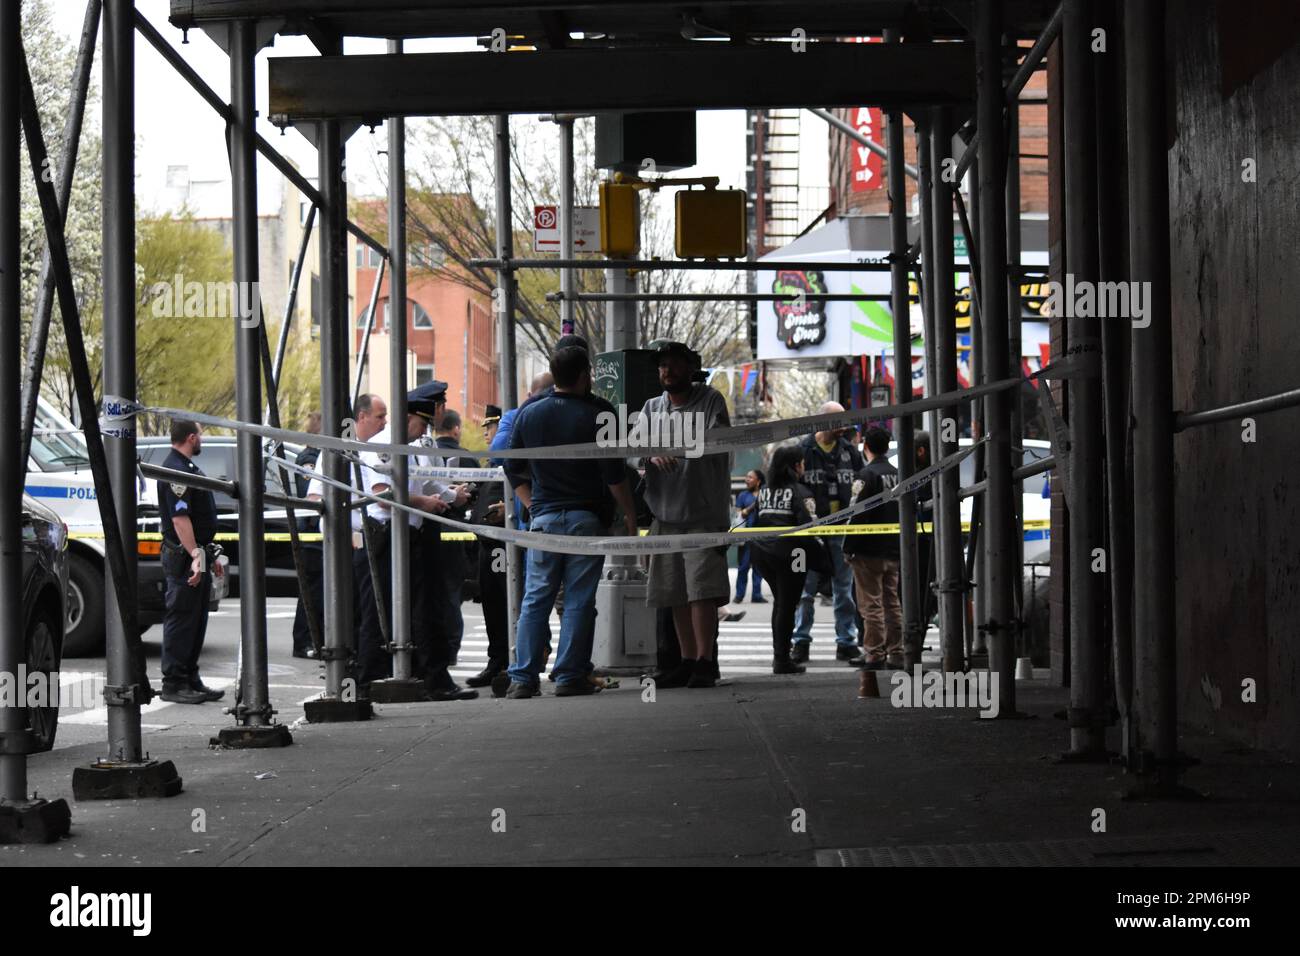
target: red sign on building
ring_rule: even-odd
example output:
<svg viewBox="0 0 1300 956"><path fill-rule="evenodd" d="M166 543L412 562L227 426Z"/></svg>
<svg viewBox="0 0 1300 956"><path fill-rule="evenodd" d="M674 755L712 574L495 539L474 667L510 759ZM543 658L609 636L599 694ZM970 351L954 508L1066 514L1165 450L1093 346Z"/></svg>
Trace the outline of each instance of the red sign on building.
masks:
<svg viewBox="0 0 1300 956"><path fill-rule="evenodd" d="M883 188L883 163L881 157L860 143L852 142L851 147L852 158L850 180L851 192L857 193ZM880 142L880 134L882 127L882 115L879 108L862 107L851 110L851 122L858 132L876 142Z"/></svg>

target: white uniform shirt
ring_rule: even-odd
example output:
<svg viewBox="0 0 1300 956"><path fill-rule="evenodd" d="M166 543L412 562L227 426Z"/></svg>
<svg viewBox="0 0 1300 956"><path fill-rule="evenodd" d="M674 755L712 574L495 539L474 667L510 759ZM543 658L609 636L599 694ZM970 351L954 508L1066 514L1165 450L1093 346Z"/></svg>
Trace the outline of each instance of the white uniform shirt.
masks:
<svg viewBox="0 0 1300 956"><path fill-rule="evenodd" d="M392 474L377 470L379 466L389 468L393 456L386 453L365 451L361 453L362 489L369 494L379 494L376 487L392 487ZM391 509L384 508L374 501L367 506L371 518L386 525L391 519L393 513ZM392 444L391 429L387 427L368 440L374 444ZM420 493L422 483L417 480L408 479L408 493ZM413 527L418 527L422 522L420 515L405 512L408 522Z"/></svg>
<svg viewBox="0 0 1300 956"><path fill-rule="evenodd" d="M323 474L323 465L326 452L322 451L313 467L313 478L308 481L307 495L318 495L324 498L328 489L333 488L332 484L327 486L320 478ZM351 529L354 531L361 531L361 514L360 509L354 508L349 511ZM348 481L350 485L353 475L349 475ZM349 470L353 467L349 464Z"/></svg>

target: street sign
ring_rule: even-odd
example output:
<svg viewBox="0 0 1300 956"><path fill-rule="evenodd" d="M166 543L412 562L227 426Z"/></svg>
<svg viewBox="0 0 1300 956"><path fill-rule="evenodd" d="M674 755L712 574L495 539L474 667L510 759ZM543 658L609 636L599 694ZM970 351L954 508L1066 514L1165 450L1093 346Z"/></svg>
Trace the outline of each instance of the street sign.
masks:
<svg viewBox="0 0 1300 956"><path fill-rule="evenodd" d="M561 252L560 238L559 208L555 205L535 205L534 210L534 249L539 252ZM574 252L599 252L599 209L595 207L574 207Z"/></svg>

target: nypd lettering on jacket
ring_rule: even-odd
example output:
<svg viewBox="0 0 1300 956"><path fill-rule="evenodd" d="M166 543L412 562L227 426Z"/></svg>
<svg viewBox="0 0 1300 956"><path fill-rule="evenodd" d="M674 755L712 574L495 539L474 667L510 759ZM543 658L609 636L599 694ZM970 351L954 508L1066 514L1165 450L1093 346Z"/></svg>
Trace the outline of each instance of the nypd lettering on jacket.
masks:
<svg viewBox="0 0 1300 956"><path fill-rule="evenodd" d="M816 502L817 516L821 517L848 506L852 502L854 477L866 464L860 452L844 438L837 436L835 443L829 451L824 450L812 434L803 440L805 474L803 481L812 491Z"/></svg>

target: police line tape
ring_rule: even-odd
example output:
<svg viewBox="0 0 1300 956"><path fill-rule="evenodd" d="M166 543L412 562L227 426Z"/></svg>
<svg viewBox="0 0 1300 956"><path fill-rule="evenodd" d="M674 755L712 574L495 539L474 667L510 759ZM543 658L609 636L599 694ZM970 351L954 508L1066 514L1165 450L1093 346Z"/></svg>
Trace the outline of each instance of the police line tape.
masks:
<svg viewBox="0 0 1300 956"><path fill-rule="evenodd" d="M990 439L985 437L910 476L895 486L829 515L788 529L748 529L743 535L730 531L659 535L633 538L629 536L592 536L560 535L471 524L428 512L362 491L348 484L318 474L296 463L281 462L295 472L313 475L316 480L363 500L369 501L484 538L518 545L522 548L581 555L640 554L672 553L729 546L758 539L779 537L842 522L920 488L942 472L954 467Z"/></svg>
<svg viewBox="0 0 1300 956"><path fill-rule="evenodd" d="M626 442L577 444L493 450L491 456L503 459L595 459L628 457L630 452L640 456L693 457L770 444L819 432L855 427L868 421L905 416L953 406L961 402L1017 387L1026 379L1015 377L902 403L739 426L720 426L706 429L698 445L632 445ZM166 407L143 406L115 396L105 396L103 423L126 420L143 411L215 427L248 432L277 443L289 442L339 452L416 456L443 461L465 456L466 450L423 445L368 442L285 429Z"/></svg>
<svg viewBox="0 0 1300 956"><path fill-rule="evenodd" d="M785 532L787 536L821 536L898 535L901 525L885 523L869 524L827 525L799 530L799 526L769 526L761 528L739 527L730 532L739 536L760 533ZM473 532L441 532L440 539L446 541L476 541L480 536ZM1044 519L1023 521L1023 528L1026 533L1050 530L1051 521ZM293 536L284 532L267 532L258 539L264 542L282 543L291 541ZM69 539L100 540L105 538L104 532L70 532ZM308 543L322 542L325 536L320 532L300 532L297 536L300 541ZM137 541L162 541L163 535L158 532L137 532ZM214 537L214 541L239 541L241 536L236 532L219 532ZM963 532L971 531L972 523L966 520L962 524ZM640 537L648 536L649 532L641 528ZM746 541L733 542L742 547Z"/></svg>
<svg viewBox="0 0 1300 956"><path fill-rule="evenodd" d="M855 427L869 421L907 416L950 407L962 402L1014 388L1038 378L1057 380L1075 377L1096 377L1099 366L1097 354L1071 354L1027 376L1017 376L902 403L739 426L722 426L706 429L698 446L662 446L597 443L493 450L491 456L500 459L591 459L628 457L630 450L643 457L699 455L721 453L773 443L818 432ZM439 448L425 445L376 443L279 428L167 407L146 406L118 396L104 395L100 427L134 435L134 429L119 426L143 411L254 434L277 443L289 442L346 454L366 452L425 457L430 460L446 461L466 455L465 450Z"/></svg>

